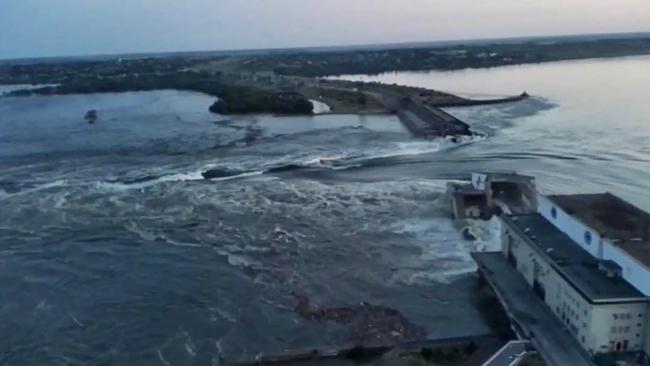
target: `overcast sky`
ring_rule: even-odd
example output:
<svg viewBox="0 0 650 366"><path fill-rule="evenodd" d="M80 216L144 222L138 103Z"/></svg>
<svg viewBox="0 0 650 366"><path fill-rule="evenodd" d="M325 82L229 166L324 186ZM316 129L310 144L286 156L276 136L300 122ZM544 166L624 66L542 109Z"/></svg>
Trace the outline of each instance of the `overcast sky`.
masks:
<svg viewBox="0 0 650 366"><path fill-rule="evenodd" d="M261 48L423 41L540 35L650 31L650 0L17 0L16 0L0 0L0 58L143 52Z"/></svg>

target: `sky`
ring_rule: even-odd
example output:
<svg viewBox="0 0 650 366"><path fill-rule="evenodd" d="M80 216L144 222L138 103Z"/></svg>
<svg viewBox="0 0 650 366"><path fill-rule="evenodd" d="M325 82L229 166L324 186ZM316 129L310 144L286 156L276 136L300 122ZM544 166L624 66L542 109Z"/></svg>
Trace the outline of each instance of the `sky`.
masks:
<svg viewBox="0 0 650 366"><path fill-rule="evenodd" d="M650 0L20 0L0 0L0 58L38 57L153 52L296 47L490 38L547 35L650 31Z"/></svg>

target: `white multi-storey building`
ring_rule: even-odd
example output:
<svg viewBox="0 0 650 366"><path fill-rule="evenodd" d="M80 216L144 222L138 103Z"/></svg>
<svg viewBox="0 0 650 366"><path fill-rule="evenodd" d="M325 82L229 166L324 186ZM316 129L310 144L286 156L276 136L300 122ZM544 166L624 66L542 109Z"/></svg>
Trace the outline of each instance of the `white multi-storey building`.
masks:
<svg viewBox="0 0 650 366"><path fill-rule="evenodd" d="M595 258L615 261L622 269L622 277L646 295L650 296L650 214L611 194L599 194L548 196L539 198L539 213L572 239Z"/></svg>
<svg viewBox="0 0 650 366"><path fill-rule="evenodd" d="M524 277L534 290L571 331L584 349L592 354L625 351L650 353L650 323L647 319L650 315L650 214L610 194L539 196L538 201L539 212L532 214L502 216L502 252Z"/></svg>

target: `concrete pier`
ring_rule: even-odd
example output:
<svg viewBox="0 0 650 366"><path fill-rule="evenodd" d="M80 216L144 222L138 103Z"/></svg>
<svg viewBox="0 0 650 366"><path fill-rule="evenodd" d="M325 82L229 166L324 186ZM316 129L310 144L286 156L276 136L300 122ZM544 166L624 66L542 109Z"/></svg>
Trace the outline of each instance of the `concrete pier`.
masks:
<svg viewBox="0 0 650 366"><path fill-rule="evenodd" d="M456 100L445 102L435 103L436 107L442 108L447 107L465 107L474 106L489 105L502 104L522 101L527 99L530 97L525 91L522 94L515 96L493 99L484 99L484 100L460 98Z"/></svg>

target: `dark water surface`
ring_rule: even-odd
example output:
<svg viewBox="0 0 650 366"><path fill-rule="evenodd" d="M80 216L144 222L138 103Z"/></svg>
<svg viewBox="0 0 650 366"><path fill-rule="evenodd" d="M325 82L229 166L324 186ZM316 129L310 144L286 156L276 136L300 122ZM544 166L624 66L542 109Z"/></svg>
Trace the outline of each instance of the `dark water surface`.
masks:
<svg viewBox="0 0 650 366"><path fill-rule="evenodd" d="M462 142L413 140L392 116L249 117L232 119L208 114L209 96L171 91L97 95L0 99L0 363L8 365L218 365L218 356L238 357L354 342L345 325L305 322L296 313L296 294L306 295L321 306L354 305L365 302L399 309L409 321L425 326L431 338L480 334L489 331L472 305L474 278L464 275L475 270L468 251L498 248L497 223L452 223L444 194L446 180L463 178L475 170L517 170L537 175L544 191L571 192L613 191L649 209L650 107L645 101L650 75L648 57L500 68L449 73L404 73L379 76L380 80L484 94L512 94L525 89L537 97L519 104L451 110L490 137ZM480 238L476 243L462 240L458 230L464 225L470 225ZM98 109L100 119L92 125L82 121L87 109ZM212 168L221 177L205 181L200 174Z"/></svg>

